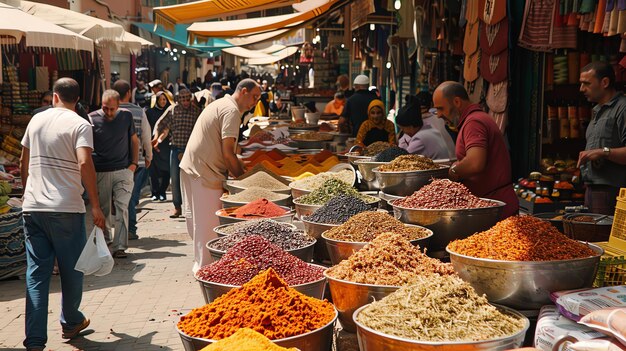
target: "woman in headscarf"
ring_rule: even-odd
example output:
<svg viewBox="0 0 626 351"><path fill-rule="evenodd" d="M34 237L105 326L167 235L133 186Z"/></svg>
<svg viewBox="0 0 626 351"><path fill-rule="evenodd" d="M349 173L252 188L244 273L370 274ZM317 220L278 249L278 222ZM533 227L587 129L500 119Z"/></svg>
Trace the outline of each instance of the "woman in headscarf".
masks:
<svg viewBox="0 0 626 351"><path fill-rule="evenodd" d="M396 122L403 134L399 139L399 147L404 149L413 154L419 154L434 159L449 159L449 154L448 149L443 137L438 130L429 124L426 124L422 117L419 100L413 96L407 96L407 104L400 109L396 117Z"/></svg>
<svg viewBox="0 0 626 351"><path fill-rule="evenodd" d="M169 185L170 179L170 138L169 136L153 148L153 160L149 172L151 180L151 185L152 201L158 200L162 201L166 201L166 191ZM156 93L156 102L154 107L146 109L146 116L153 131L156 123L169 107L170 103L163 91Z"/></svg>
<svg viewBox="0 0 626 351"><path fill-rule="evenodd" d="M384 108L384 103L378 99L373 99L368 106L368 119L360 125L356 138L356 144L362 146L367 146L378 141L388 142L391 144L396 144L396 138L394 123L386 119Z"/></svg>

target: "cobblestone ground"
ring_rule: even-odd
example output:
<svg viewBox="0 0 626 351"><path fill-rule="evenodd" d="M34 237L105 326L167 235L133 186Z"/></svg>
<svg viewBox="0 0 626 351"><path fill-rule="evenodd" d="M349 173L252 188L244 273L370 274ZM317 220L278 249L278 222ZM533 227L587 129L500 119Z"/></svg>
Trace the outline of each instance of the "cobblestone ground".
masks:
<svg viewBox="0 0 626 351"><path fill-rule="evenodd" d="M167 218L173 207L170 201L161 203L143 199L140 205L142 211L138 213L138 230L139 240L131 241L127 259L117 259L112 273L103 277L85 276L84 292L81 308L92 324L83 332L84 336L70 341L61 338L61 328L58 321L60 312L60 280L58 276L52 278L49 309L47 350L184 350L174 324L179 316L204 303L199 285L195 281L191 272L192 242L187 234L184 220ZM25 285L24 280L0 281L0 351L23 350L24 327Z"/></svg>

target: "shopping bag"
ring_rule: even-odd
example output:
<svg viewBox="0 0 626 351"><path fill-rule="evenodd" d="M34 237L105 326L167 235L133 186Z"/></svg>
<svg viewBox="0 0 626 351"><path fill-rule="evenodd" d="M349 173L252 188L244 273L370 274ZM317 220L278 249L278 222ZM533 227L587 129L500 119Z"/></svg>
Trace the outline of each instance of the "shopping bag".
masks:
<svg viewBox="0 0 626 351"><path fill-rule="evenodd" d="M82 272L86 275L103 276L110 273L114 264L114 261L107 246L102 229L96 226L95 225L75 266L75 270Z"/></svg>

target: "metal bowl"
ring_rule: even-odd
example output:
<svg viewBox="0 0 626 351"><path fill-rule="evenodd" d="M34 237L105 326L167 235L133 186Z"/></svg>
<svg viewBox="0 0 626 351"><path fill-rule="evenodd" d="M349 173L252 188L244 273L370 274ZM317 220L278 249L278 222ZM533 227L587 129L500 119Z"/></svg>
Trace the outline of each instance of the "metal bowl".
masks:
<svg viewBox="0 0 626 351"><path fill-rule="evenodd" d="M297 257L306 262L310 262L312 258L313 254L313 249L316 241L314 238L314 242L310 244L300 248L291 250L284 250L287 252ZM209 251L210 255L214 262L222 258L226 251L219 250L211 247L211 244L216 241L222 238L216 238L207 242L206 247Z"/></svg>
<svg viewBox="0 0 626 351"><path fill-rule="evenodd" d="M371 159L371 156L364 156L347 153L346 155L350 164L355 165L355 161L364 159L363 160L367 159L367 160Z"/></svg>
<svg viewBox="0 0 626 351"><path fill-rule="evenodd" d="M592 286L600 260L604 250L598 246L587 243L597 254L591 257L571 260L530 262L526 261L505 261L470 257L456 253L446 248L450 256L454 269L462 279L470 283L479 295L486 294L489 301L510 307L527 310L538 309L547 304L552 304L550 297L550 292L583 288Z"/></svg>
<svg viewBox="0 0 626 351"><path fill-rule="evenodd" d="M330 132L320 132L320 134L325 134L332 135L333 137L333 142L341 143L345 143L347 140L351 135L350 133Z"/></svg>
<svg viewBox="0 0 626 351"><path fill-rule="evenodd" d="M224 225L220 225L212 229L217 235L217 237L222 237L230 235L226 233L222 230L225 228L234 225L232 224L226 224ZM291 223L281 222L291 226L295 231L297 228L297 227Z"/></svg>
<svg viewBox="0 0 626 351"><path fill-rule="evenodd" d="M449 166L443 166L441 168L433 170L413 171L387 172L380 171L378 167L373 169L372 171L375 175L377 181L380 186L380 190L387 194L399 196L409 196L430 182L432 178L447 178L448 174Z"/></svg>
<svg viewBox="0 0 626 351"><path fill-rule="evenodd" d="M399 199L404 198L401 196L399 196L387 194L381 191L378 193L378 197L380 197L382 201L381 202L381 209L388 210L386 211L392 212L393 210L392 205L391 207L390 202Z"/></svg>
<svg viewBox="0 0 626 351"><path fill-rule="evenodd" d="M529 320L519 312L502 306L495 306L503 312L524 320L524 328L513 335L482 341L433 342L429 341L421 341L403 338L376 331L368 327L357 321L357 317L360 312L369 306L367 305L360 308L354 312L354 318L357 328L357 335L360 351L377 351L381 350L392 351L456 351L461 350L465 351L508 350L517 348L523 345L526 332L529 328L530 324Z"/></svg>
<svg viewBox="0 0 626 351"><path fill-rule="evenodd" d="M337 317L337 312L335 317L326 325L313 331L299 335L282 339L272 340L276 345L286 348L296 347L301 351L312 351L329 350L331 349L334 333L334 327ZM192 337L188 336L177 328L176 328L181 339L185 351L199 351L210 344L216 342L216 340L207 339Z"/></svg>
<svg viewBox="0 0 626 351"><path fill-rule="evenodd" d="M240 286L222 284L214 282L202 280L196 277L196 279L200 285L205 302L208 304L229 291ZM320 278L320 279L302 284L289 286L303 294L320 300L324 298L324 293L326 285L326 281L325 277ZM309 265L323 268L327 268L322 266L308 263Z"/></svg>
<svg viewBox="0 0 626 351"><path fill-rule="evenodd" d="M230 224L256 219L263 219L261 218L237 218L221 214L219 213L223 210L219 210L214 214L219 217L219 221L220 225ZM280 222L288 222L286 223L292 222L293 212L289 207L279 206L288 211L286 214L279 216L275 217L271 217L267 218Z"/></svg>
<svg viewBox="0 0 626 351"><path fill-rule="evenodd" d="M293 201L295 208L296 216L300 219L304 218L305 216L309 216L313 214L317 210L324 205L311 205L303 204L298 202L299 198L295 198ZM377 198L366 192L361 192L361 194L367 195L372 197L374 201L366 203L374 208L374 209L378 208L378 205L380 201L380 198Z"/></svg>
<svg viewBox="0 0 626 351"><path fill-rule="evenodd" d="M299 149L322 149L325 141L321 140L294 140L296 144Z"/></svg>
<svg viewBox="0 0 626 351"><path fill-rule="evenodd" d="M344 330L354 333L356 330L356 325L353 319L354 312L359 308L376 300L379 300L401 288L398 286L389 286L365 284L358 283L337 279L329 276L325 270L324 274L327 280L333 303L339 314L339 319Z"/></svg>
<svg viewBox="0 0 626 351"><path fill-rule="evenodd" d="M375 184L379 184L378 183L375 173L374 174L372 170L382 165L388 164L390 162L375 162L368 159L359 159L354 162L362 176L363 180L370 182L375 182Z"/></svg>
<svg viewBox="0 0 626 351"><path fill-rule="evenodd" d="M339 264L343 260L348 259L354 252L358 251L368 244L370 242L352 242L328 238L325 231L321 236L322 239L326 244L332 264L335 265ZM409 241L414 245L419 245L422 249L426 248L433 235L433 231L420 226L405 224L408 226L424 228L429 233L426 237Z"/></svg>
<svg viewBox="0 0 626 351"><path fill-rule="evenodd" d="M247 204L251 202L251 201L244 202L230 201L226 198L223 195L220 199L222 203L222 207L225 208L240 207ZM282 206L289 206L291 203L291 197L292 196L288 195L280 194L284 196L282 199L278 200L269 200L271 201L277 205Z"/></svg>
<svg viewBox="0 0 626 351"><path fill-rule="evenodd" d="M431 230L436 234L431 240L429 244L429 255L440 257L445 256L445 247L453 240L465 238L477 232L485 231L490 228L498 222L505 203L500 201L488 199L483 199L496 203L495 207L457 210L451 209L447 210L441 209L413 209L396 206L391 200L389 203L393 208L394 217L405 223L420 225Z"/></svg>
<svg viewBox="0 0 626 351"><path fill-rule="evenodd" d="M550 223L555 227L562 233L564 233L563 216L563 214L560 214L556 212L543 212L545 213L541 213L533 214L534 217L541 219ZM558 216L561 216L561 219L553 219Z"/></svg>
<svg viewBox="0 0 626 351"><path fill-rule="evenodd" d="M236 183L238 181L233 180L229 180L224 183L226 189L228 190L230 194L235 194L247 189L246 187L242 187ZM271 190L276 193L290 195L291 193L291 189L286 185L284 186L288 189L284 190Z"/></svg>
<svg viewBox="0 0 626 351"><path fill-rule="evenodd" d="M304 218L300 218L300 220L304 226L305 233L317 240L314 249L314 257L317 261L321 262L330 260L330 256L325 240L322 236L322 233L334 227L339 226L339 224L330 224L318 223L309 221Z"/></svg>

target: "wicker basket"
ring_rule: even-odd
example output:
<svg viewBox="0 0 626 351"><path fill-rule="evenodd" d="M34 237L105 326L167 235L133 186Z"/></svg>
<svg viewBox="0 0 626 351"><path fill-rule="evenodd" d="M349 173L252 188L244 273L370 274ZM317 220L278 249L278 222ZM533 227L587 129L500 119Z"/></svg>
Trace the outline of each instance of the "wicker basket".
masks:
<svg viewBox="0 0 626 351"><path fill-rule="evenodd" d="M592 242L603 242L608 240L610 235L613 221L613 216L608 216L600 214L578 213L576 214L568 214L563 217L563 222L564 234L573 239L576 240ZM582 221L583 216L591 221Z"/></svg>

